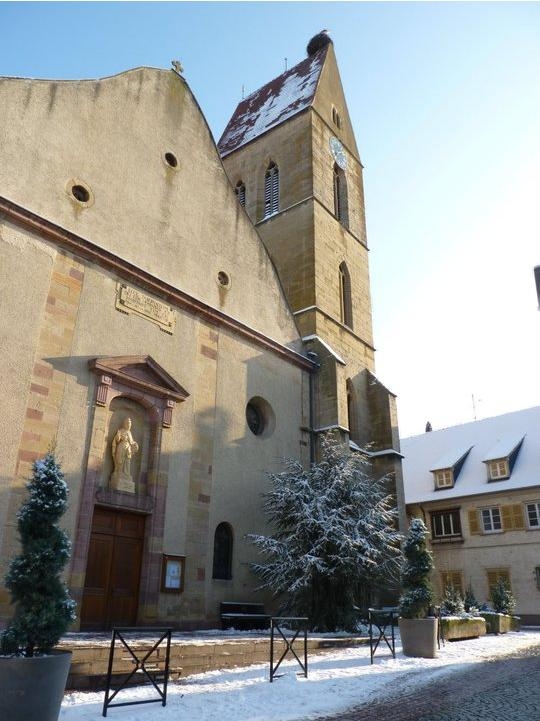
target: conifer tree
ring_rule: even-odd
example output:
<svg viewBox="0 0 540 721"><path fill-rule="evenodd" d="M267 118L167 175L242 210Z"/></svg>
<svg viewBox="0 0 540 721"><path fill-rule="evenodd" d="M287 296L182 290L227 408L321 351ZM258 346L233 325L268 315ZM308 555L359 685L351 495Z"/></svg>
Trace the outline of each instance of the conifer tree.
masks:
<svg viewBox="0 0 540 721"><path fill-rule="evenodd" d="M405 562L402 569L402 583L404 590L399 603L399 615L408 619L425 618L428 614L433 601L433 592L429 580L430 573L433 568L432 554L426 549L426 539L429 534L425 525L421 519L415 518L411 522L403 547Z"/></svg>
<svg viewBox="0 0 540 721"><path fill-rule="evenodd" d="M16 605L14 618L0 637L0 652L30 656L48 652L58 641L69 625L75 618L75 605L60 577L61 572L69 558L71 547L67 534L56 525L66 509L68 490L61 469L51 451L44 458L34 462L32 480L26 485L30 495L18 511L18 528L22 549L20 554L13 559L5 579L5 586L11 592L12 602Z"/></svg>
<svg viewBox="0 0 540 721"><path fill-rule="evenodd" d="M285 461L286 469L283 473L269 474L273 487L265 496L265 511L276 532L273 536L248 535L266 559L252 567L262 580L260 588L270 590L281 599L281 612L308 617L312 630L325 631L355 628L363 598L379 586L397 586L401 554L399 546L401 537L397 529L397 513L393 497L388 493L387 479L373 479L369 462L364 455L350 452L330 437L321 439L321 460L306 470L298 461Z"/></svg>
<svg viewBox="0 0 540 721"><path fill-rule="evenodd" d="M511 615L515 607L516 603L515 599L505 580L500 577L491 593L491 598L495 612Z"/></svg>
<svg viewBox="0 0 540 721"><path fill-rule="evenodd" d="M445 615L458 616L464 613L465 609L464 602L458 589L456 589L452 586L447 586L445 591L441 606L441 612Z"/></svg>
<svg viewBox="0 0 540 721"><path fill-rule="evenodd" d="M466 611L468 612L472 609L478 609L479 604L476 598L471 584L470 583L466 590L464 598L464 606Z"/></svg>

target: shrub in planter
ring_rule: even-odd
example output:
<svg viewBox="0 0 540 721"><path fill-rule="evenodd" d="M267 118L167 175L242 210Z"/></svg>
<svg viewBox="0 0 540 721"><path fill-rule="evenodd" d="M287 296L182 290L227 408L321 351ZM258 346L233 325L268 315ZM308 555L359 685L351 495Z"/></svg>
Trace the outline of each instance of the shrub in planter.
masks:
<svg viewBox="0 0 540 721"><path fill-rule="evenodd" d="M474 617L462 616L448 616L440 618L443 638L447 641L452 641L469 639L478 637L486 634L486 622L484 618L478 616Z"/></svg>
<svg viewBox="0 0 540 721"><path fill-rule="evenodd" d="M491 593L491 598L495 612L511 615L515 607L516 603L514 596L506 583L503 579L499 579Z"/></svg>
<svg viewBox="0 0 540 721"><path fill-rule="evenodd" d="M487 632L495 634L506 633L510 631L520 631L521 621L519 617L506 614L499 613L495 611L489 611L483 610L478 613L485 619Z"/></svg>
<svg viewBox="0 0 540 721"><path fill-rule="evenodd" d="M450 586L445 589L445 593L441 605L441 614L447 616L460 616L465 612L465 608L463 600L459 591L452 586Z"/></svg>
<svg viewBox="0 0 540 721"><path fill-rule="evenodd" d="M433 593L429 580L429 576L433 566L432 554L426 549L427 528L421 519L412 519L403 548L405 559L401 576L404 590L399 602L399 625L403 651L404 655L432 658L436 656L437 627L437 619L428 617L430 607L433 601Z"/></svg>
<svg viewBox="0 0 540 721"><path fill-rule="evenodd" d="M23 718L27 721L48 721L57 718L68 672L71 654L51 651L75 617L75 605L60 577L62 570L70 556L70 543L66 534L57 525L67 506L68 490L61 470L52 451L34 463L32 480L27 485L29 496L18 512L18 528L22 549L20 555L13 559L5 579L5 586L10 591L15 610L14 618L0 635L0 716L3 721ZM58 687L53 688L54 681L48 678L50 668Z"/></svg>
<svg viewBox="0 0 540 721"><path fill-rule="evenodd" d="M472 609L478 609L479 604L474 594L471 583L466 590L464 598L464 607L466 612L468 612Z"/></svg>

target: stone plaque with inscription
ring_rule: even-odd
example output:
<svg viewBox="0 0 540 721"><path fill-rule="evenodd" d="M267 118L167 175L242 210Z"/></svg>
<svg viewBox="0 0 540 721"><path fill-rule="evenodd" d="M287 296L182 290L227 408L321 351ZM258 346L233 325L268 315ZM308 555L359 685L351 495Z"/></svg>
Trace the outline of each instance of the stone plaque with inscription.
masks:
<svg viewBox="0 0 540 721"><path fill-rule="evenodd" d="M129 314L134 313L150 321L155 323L164 331L170 334L173 334L176 322L176 311L166 304L134 288L119 283L117 286L116 307L119 311Z"/></svg>

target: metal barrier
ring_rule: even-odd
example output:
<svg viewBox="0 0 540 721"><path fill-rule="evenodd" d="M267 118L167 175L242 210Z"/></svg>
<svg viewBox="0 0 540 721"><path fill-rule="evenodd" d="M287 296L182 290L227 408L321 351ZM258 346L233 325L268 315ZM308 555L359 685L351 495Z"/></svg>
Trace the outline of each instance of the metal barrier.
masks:
<svg viewBox="0 0 540 721"><path fill-rule="evenodd" d="M151 628L123 627L112 629L112 633L105 693L102 715L106 718L108 708L114 707L161 702L163 707L166 705L166 700L169 669L171 634L172 628ZM158 693L158 697L141 700L112 703L113 699L133 680L136 673L142 673ZM111 688L113 672L115 652L117 648L126 650L130 656L130 660L135 666L122 681L117 688ZM149 649L134 649L135 642L140 646L141 636L150 635L158 638ZM160 645L166 641L164 660L160 655ZM130 634L135 635L135 639L130 644L125 637ZM117 646L117 640L121 645Z"/></svg>
<svg viewBox="0 0 540 721"><path fill-rule="evenodd" d="M373 664L373 658L381 641L384 640L395 659L395 644L394 623L398 617L398 611L397 607L383 607L379 609L368 608L369 618L369 631L371 664ZM391 629L391 639L389 640L387 634L387 629L389 625ZM373 634L374 626L377 630L378 634L376 639Z"/></svg>
<svg viewBox="0 0 540 721"><path fill-rule="evenodd" d="M277 670L289 651L293 654L302 670L298 675L303 674L307 679L308 673L307 640L308 617L271 617L270 622L271 635L270 638L270 683L276 676ZM274 644L275 632L279 633L285 644L285 649L275 666L274 663ZM295 641L301 632L303 632L303 654L304 662L301 661L293 647ZM296 630L285 627L281 624L293 625L297 626ZM288 637L285 635L284 631L288 631L294 635Z"/></svg>

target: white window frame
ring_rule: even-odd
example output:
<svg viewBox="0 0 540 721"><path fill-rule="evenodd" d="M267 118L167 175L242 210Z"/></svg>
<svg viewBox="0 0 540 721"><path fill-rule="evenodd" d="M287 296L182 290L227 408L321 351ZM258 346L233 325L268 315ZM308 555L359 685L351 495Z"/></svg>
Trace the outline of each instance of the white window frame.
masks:
<svg viewBox="0 0 540 721"><path fill-rule="evenodd" d="M483 531L485 534L494 533L499 533L503 531L502 518L500 507L497 506L480 509L480 514Z"/></svg>
<svg viewBox="0 0 540 721"><path fill-rule="evenodd" d="M529 529L540 529L540 502L525 503L526 509L527 523ZM536 516L536 523L531 523L531 508L532 510L532 514Z"/></svg>
<svg viewBox="0 0 540 721"><path fill-rule="evenodd" d="M488 471L490 480L500 480L509 478L510 474L508 458L503 458L501 459L495 459L488 462Z"/></svg>
<svg viewBox="0 0 540 721"><path fill-rule="evenodd" d="M453 539L462 538L460 511L456 508L445 510L432 512L432 540L440 539L455 538ZM436 533L436 519L441 519L441 527L442 533ZM458 531L454 527L454 517L457 514ZM449 533L445 527L448 524L449 528Z"/></svg>
<svg viewBox="0 0 540 721"><path fill-rule="evenodd" d="M448 468L446 469L440 469L435 471L435 482L436 488L450 488L454 486L454 473L452 468Z"/></svg>

